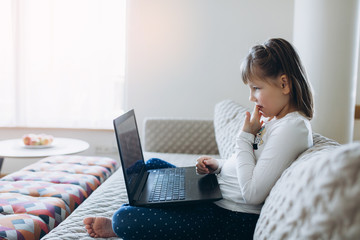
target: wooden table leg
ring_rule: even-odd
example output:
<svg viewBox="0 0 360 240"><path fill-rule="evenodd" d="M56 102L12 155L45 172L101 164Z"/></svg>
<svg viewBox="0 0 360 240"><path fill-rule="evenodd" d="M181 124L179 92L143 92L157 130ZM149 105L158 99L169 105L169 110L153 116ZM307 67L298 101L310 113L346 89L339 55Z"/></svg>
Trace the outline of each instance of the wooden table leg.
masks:
<svg viewBox="0 0 360 240"><path fill-rule="evenodd" d="M3 157L0 157L0 175L1 177L1 172L2 166L4 159Z"/></svg>

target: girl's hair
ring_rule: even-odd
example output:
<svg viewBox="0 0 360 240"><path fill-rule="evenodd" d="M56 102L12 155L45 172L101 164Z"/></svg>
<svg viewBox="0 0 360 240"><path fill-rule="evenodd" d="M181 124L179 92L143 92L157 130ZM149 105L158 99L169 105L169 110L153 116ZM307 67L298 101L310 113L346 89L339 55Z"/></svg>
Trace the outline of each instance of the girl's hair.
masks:
<svg viewBox="0 0 360 240"><path fill-rule="evenodd" d="M247 85L251 78L255 76L261 79L270 78L275 78L283 74L287 76L289 82L290 92L290 96L292 100L292 104L309 119L312 119L313 115L313 98L311 88L306 76L305 70L297 53L292 45L284 39L278 38L270 39L262 45L257 45L251 48L249 53L242 64L241 70L243 82Z"/></svg>

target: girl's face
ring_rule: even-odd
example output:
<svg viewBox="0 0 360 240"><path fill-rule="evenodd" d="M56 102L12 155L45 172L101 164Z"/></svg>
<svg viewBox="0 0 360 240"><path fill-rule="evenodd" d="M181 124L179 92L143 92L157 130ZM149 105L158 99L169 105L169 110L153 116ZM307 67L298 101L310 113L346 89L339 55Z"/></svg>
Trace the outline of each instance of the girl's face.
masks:
<svg viewBox="0 0 360 240"><path fill-rule="evenodd" d="M274 79L267 79L263 80L255 77L248 82L248 85L250 89L250 95L249 100L254 102L258 107L260 111L264 117L274 117L279 118L283 117L288 113L293 111L290 101L290 89L286 75L282 75Z"/></svg>

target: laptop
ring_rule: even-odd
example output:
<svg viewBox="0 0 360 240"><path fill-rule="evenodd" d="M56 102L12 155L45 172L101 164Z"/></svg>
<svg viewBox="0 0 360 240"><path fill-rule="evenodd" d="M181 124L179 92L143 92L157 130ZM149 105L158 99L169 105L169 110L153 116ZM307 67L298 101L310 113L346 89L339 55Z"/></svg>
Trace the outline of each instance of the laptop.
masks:
<svg viewBox="0 0 360 240"><path fill-rule="evenodd" d="M206 175L197 175L195 166L191 167L175 168L157 169L147 170L145 164L137 125L134 110L131 110L120 116L113 121L116 138L127 192L129 203L132 206L156 206L178 204L185 204L196 203L204 201L216 201L222 199L222 197L216 176L214 174ZM165 190L165 194L157 184L160 184Z"/></svg>

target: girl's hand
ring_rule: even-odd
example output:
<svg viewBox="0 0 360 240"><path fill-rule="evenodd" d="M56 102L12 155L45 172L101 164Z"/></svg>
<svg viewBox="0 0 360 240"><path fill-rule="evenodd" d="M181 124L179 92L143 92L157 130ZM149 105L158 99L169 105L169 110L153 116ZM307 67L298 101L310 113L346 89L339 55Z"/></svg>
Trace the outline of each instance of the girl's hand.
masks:
<svg viewBox="0 0 360 240"><path fill-rule="evenodd" d="M219 166L218 161L215 159L208 156L202 156L197 159L196 168L197 173L200 174L210 174L217 170Z"/></svg>
<svg viewBox="0 0 360 240"><path fill-rule="evenodd" d="M246 112L246 115L242 131L250 133L254 135L256 135L261 128L263 124L263 120L262 122L261 119L262 113L260 113L259 107L255 105L254 110L252 115L248 112Z"/></svg>

